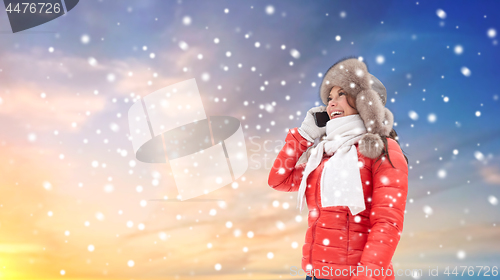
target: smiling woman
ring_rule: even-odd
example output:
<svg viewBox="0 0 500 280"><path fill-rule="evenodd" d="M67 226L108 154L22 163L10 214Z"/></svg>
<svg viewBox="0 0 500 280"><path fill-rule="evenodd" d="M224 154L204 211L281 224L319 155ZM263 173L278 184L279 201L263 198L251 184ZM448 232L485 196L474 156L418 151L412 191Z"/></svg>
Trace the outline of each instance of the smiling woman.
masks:
<svg viewBox="0 0 500 280"><path fill-rule="evenodd" d="M402 232L408 185L408 160L403 154L393 127L393 114L385 107L386 95L385 88L379 80L369 73L366 64L355 58L348 58L335 63L327 72L320 87L320 96L325 106L315 107L309 110L301 126L290 130L286 138L286 143L278 155L269 174L268 184L275 190L289 192L298 191L298 207L302 209L303 201L308 202L308 227L303 247L302 268L308 275L306 279L347 279L356 280L367 279L388 280L395 279L391 261ZM317 127L312 114L326 111L330 117L325 127Z"/></svg>
<svg viewBox="0 0 500 280"><path fill-rule="evenodd" d="M348 95L345 90L338 86L334 86L330 92L330 94L327 99L327 112L331 119L350 115L355 114L359 114L355 107L350 104L355 104L355 100L352 96Z"/></svg>

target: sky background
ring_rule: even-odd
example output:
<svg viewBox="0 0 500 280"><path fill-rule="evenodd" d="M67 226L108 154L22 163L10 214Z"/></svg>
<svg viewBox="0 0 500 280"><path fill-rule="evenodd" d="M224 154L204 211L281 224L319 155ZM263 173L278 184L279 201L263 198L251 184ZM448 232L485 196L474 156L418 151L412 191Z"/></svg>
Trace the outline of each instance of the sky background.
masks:
<svg viewBox="0 0 500 280"><path fill-rule="evenodd" d="M269 170L284 141L288 129L299 126L309 108L320 105L319 88L324 72L336 61L347 56L358 56L387 88L387 107L393 112L402 148L409 160L409 189L403 234L392 261L396 270L424 269L422 279L445 279L444 267L475 266L492 266L500 264L500 117L499 62L500 2L494 1L158 1L90 0L81 2L66 15L39 26L13 34L5 11L0 11L0 279L304 279L291 275L293 267L300 267L308 213L296 210L296 193L277 192L267 185ZM162 88L195 77L207 115L227 115L241 120L249 159L249 170L234 183L200 197L207 201L169 202L178 194L169 164L147 164L136 160L129 137L127 111L137 99ZM439 276L428 276L429 265L440 270Z"/></svg>

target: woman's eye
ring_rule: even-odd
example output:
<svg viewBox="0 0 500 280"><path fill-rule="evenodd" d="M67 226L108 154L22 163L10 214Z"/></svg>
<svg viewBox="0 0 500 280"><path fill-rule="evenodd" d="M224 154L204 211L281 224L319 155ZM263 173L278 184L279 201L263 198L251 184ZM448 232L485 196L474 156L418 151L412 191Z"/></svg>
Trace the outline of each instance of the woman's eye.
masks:
<svg viewBox="0 0 500 280"><path fill-rule="evenodd" d="M346 94L343 92L339 92L339 96L342 95Z"/></svg>
<svg viewBox="0 0 500 280"><path fill-rule="evenodd" d="M332 100L329 96L327 99L327 103L328 102Z"/></svg>

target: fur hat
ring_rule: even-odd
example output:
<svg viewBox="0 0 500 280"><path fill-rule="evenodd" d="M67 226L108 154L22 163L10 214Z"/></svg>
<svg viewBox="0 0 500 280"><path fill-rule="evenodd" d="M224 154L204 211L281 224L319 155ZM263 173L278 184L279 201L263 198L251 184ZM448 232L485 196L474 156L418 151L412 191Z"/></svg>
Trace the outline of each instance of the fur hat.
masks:
<svg viewBox="0 0 500 280"><path fill-rule="evenodd" d="M356 108L365 125L367 132L360 140L358 144L360 152L367 157L372 158L376 158L382 153L384 146L381 136L388 136L393 127L393 115L388 108L385 107L387 97L386 90L382 83L375 77L368 72L367 65L363 62L354 57L348 57L340 60L330 67L323 77L323 80L320 86L320 97L324 104L328 105L327 98L329 97L331 89L335 86L341 87L351 96L355 98L356 102Z"/></svg>

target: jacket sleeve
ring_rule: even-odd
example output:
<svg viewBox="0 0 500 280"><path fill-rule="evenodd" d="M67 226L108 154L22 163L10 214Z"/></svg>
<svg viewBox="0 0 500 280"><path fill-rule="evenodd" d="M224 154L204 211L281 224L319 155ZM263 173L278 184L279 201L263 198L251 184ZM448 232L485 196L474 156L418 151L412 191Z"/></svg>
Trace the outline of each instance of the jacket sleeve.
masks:
<svg viewBox="0 0 500 280"><path fill-rule="evenodd" d="M408 185L408 166L400 147L394 139L387 138L389 156L394 168L384 156L376 162L373 160L372 170L373 182L373 193L371 199L371 207L370 220L371 228L368 235L366 244L357 268L357 275L351 277L351 280L363 280L384 279L399 241L403 228L404 215L406 204Z"/></svg>
<svg viewBox="0 0 500 280"><path fill-rule="evenodd" d="M289 130L289 131L285 140L285 144L279 153L269 173L268 182L269 186L278 191L291 192L298 191L301 182L302 176L305 167L305 163L295 167L295 165L300 157L313 143L309 142L299 134L297 128Z"/></svg>

